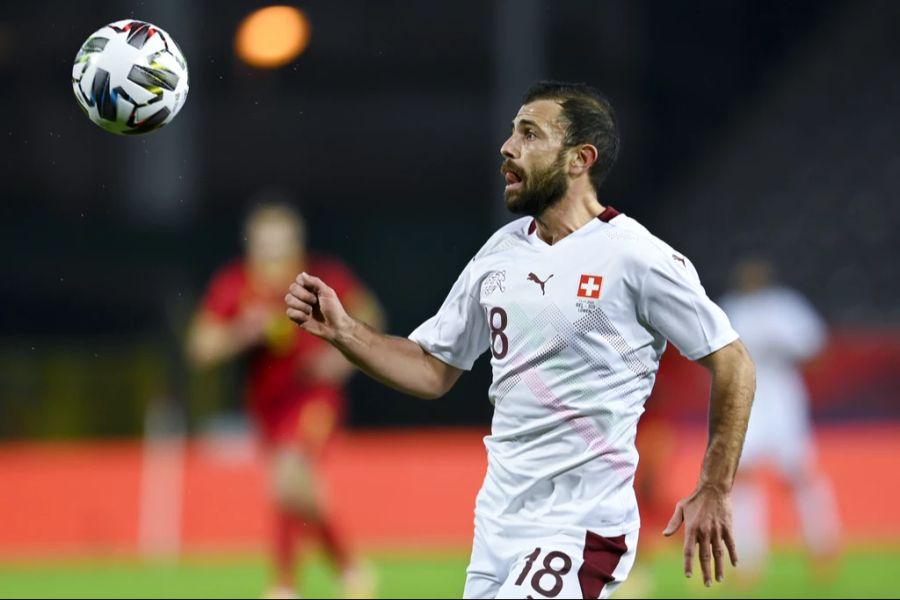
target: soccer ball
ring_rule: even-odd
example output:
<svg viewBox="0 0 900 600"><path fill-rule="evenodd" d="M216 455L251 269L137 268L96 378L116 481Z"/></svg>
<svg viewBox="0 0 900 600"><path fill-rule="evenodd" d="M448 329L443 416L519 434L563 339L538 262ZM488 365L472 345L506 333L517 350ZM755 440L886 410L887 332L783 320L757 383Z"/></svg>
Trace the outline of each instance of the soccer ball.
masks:
<svg viewBox="0 0 900 600"><path fill-rule="evenodd" d="M81 47L75 58L72 74L73 91L79 106L95 124L111 132L119 134L143 134L159 128L172 121L185 102L188 92L188 68L181 50L168 33L149 23L133 20L121 20L108 25L94 32Z"/></svg>

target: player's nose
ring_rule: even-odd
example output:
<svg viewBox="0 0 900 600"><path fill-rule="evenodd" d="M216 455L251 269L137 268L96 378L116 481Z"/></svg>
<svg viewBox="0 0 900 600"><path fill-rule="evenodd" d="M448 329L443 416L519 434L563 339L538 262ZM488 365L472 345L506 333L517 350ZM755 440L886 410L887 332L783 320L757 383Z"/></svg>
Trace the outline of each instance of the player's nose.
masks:
<svg viewBox="0 0 900 600"><path fill-rule="evenodd" d="M510 136L503 144L500 149L501 155L508 159L517 158L518 154L518 149L515 143L514 136Z"/></svg>

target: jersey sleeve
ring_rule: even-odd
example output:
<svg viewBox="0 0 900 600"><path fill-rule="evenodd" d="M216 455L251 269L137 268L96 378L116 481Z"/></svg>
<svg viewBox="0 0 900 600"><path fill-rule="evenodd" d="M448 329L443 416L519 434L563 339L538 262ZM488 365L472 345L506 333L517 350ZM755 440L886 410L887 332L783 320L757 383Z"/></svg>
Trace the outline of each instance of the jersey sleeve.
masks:
<svg viewBox="0 0 900 600"><path fill-rule="evenodd" d="M477 279L473 275L473 260L460 275L436 315L427 320L410 334L408 338L419 344L424 350L446 363L464 370L470 370L478 357L489 348L489 336L486 318L479 301L479 288Z"/></svg>
<svg viewBox="0 0 900 600"><path fill-rule="evenodd" d="M671 257L661 255L650 263L639 288L638 309L640 319L653 330L673 343L681 354L692 360L702 358L734 341L739 337L723 310L708 297L692 264L685 258L675 255Z"/></svg>
<svg viewBox="0 0 900 600"><path fill-rule="evenodd" d="M228 266L215 273L208 286L201 303L201 311L222 320L228 320L232 318L238 313L243 286L243 280L239 269L235 266Z"/></svg>

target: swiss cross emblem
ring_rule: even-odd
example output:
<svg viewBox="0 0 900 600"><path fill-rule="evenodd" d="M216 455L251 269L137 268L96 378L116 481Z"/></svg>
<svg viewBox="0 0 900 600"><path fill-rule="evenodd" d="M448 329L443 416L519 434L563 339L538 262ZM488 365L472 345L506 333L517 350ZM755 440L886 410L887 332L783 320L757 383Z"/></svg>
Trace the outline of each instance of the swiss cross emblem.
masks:
<svg viewBox="0 0 900 600"><path fill-rule="evenodd" d="M602 282L602 276L582 274L577 292L578 297L583 297L596 299L600 297Z"/></svg>

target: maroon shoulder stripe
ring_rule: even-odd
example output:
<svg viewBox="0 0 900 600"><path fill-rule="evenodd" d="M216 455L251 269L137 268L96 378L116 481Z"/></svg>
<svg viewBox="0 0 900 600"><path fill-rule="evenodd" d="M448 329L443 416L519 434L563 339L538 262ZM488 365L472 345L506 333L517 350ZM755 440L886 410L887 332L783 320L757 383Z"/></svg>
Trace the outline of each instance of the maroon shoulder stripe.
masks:
<svg viewBox="0 0 900 600"><path fill-rule="evenodd" d="M613 537L604 537L587 530L583 554L583 562L578 572L578 578L584 599L598 599L605 585L615 580L613 573L618 565L621 558L628 550L625 541L625 534Z"/></svg>

